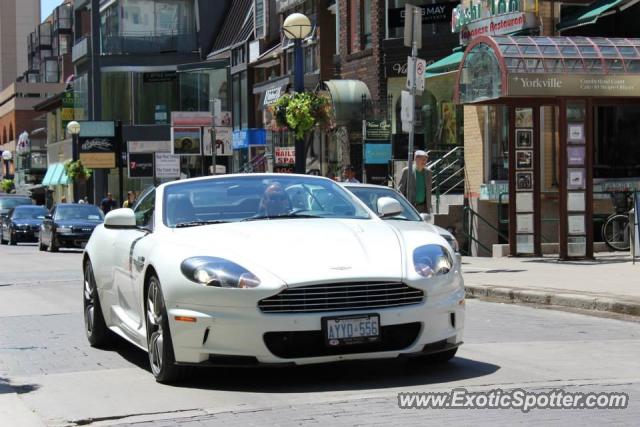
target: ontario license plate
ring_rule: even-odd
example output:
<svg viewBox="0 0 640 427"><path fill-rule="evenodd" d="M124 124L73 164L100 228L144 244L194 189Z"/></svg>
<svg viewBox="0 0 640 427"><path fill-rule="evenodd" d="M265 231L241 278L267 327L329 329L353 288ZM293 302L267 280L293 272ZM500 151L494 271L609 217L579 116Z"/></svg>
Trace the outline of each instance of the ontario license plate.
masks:
<svg viewBox="0 0 640 427"><path fill-rule="evenodd" d="M371 314L369 315L362 315L331 317L326 317L322 319L323 328L326 344L331 347L342 346L340 345L362 344L374 342L380 340L380 323L378 314Z"/></svg>

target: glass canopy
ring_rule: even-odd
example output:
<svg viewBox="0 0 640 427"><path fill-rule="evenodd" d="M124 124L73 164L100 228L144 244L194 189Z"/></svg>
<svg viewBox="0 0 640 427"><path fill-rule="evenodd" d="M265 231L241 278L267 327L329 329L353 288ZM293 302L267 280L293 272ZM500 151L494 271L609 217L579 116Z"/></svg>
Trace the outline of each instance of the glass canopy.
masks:
<svg viewBox="0 0 640 427"><path fill-rule="evenodd" d="M580 75L619 76L629 74L640 75L640 39L569 37L493 36L483 36L473 41L467 49L459 70L459 101L463 103L494 99L507 95L506 91L510 75L515 74L519 76L530 74L549 76Z"/></svg>

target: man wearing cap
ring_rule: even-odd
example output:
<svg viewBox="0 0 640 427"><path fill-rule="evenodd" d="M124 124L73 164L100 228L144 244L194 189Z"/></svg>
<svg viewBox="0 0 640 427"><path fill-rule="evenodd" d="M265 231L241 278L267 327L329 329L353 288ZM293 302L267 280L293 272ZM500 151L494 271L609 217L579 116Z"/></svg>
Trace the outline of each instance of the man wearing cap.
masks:
<svg viewBox="0 0 640 427"><path fill-rule="evenodd" d="M432 213L431 199L432 174L426 167L428 160L428 154L422 150L416 150L414 154L414 179L410 180L411 186L411 202L420 213ZM408 183L408 167L405 167L402 172L398 190L407 197Z"/></svg>

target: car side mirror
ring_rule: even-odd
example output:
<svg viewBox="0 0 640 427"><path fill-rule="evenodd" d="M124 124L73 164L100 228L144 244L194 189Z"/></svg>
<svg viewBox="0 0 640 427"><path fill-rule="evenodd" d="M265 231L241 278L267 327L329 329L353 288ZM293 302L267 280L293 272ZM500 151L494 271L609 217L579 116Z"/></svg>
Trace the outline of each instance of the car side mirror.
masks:
<svg viewBox="0 0 640 427"><path fill-rule="evenodd" d="M377 209L379 217L383 218L392 217L401 214L403 211L402 205L396 200L390 197L382 197L377 200Z"/></svg>
<svg viewBox="0 0 640 427"><path fill-rule="evenodd" d="M112 210L106 214L105 218L104 223L105 228L114 229L129 229L136 228L136 220L135 215L132 209L128 208L121 208Z"/></svg>
<svg viewBox="0 0 640 427"><path fill-rule="evenodd" d="M432 214L426 213L421 213L420 216L424 222L431 224L433 224L434 223Z"/></svg>

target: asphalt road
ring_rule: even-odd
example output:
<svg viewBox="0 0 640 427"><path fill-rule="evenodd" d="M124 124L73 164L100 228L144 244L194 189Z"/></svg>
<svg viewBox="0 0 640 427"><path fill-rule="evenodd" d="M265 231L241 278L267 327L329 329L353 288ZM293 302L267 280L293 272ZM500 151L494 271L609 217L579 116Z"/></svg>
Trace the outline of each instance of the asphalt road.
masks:
<svg viewBox="0 0 640 427"><path fill-rule="evenodd" d="M0 426L43 425L126 425L197 426L223 424L227 426L268 425L417 425L434 424L463 425L566 424L599 425L605 422L620 425L637 425L640 414L640 323L520 306L468 301L466 343L451 364L439 367L397 360L271 369L216 369L199 371L193 379L177 387L156 384L149 370L146 354L123 341L110 351L91 349L84 336L82 318L80 252L39 253L34 245L0 246ZM572 392L626 392L630 396L628 408L615 410L579 410L535 409L527 413L514 409L398 409L398 392L446 392L462 387L472 391L522 388L536 393L557 388Z"/></svg>

